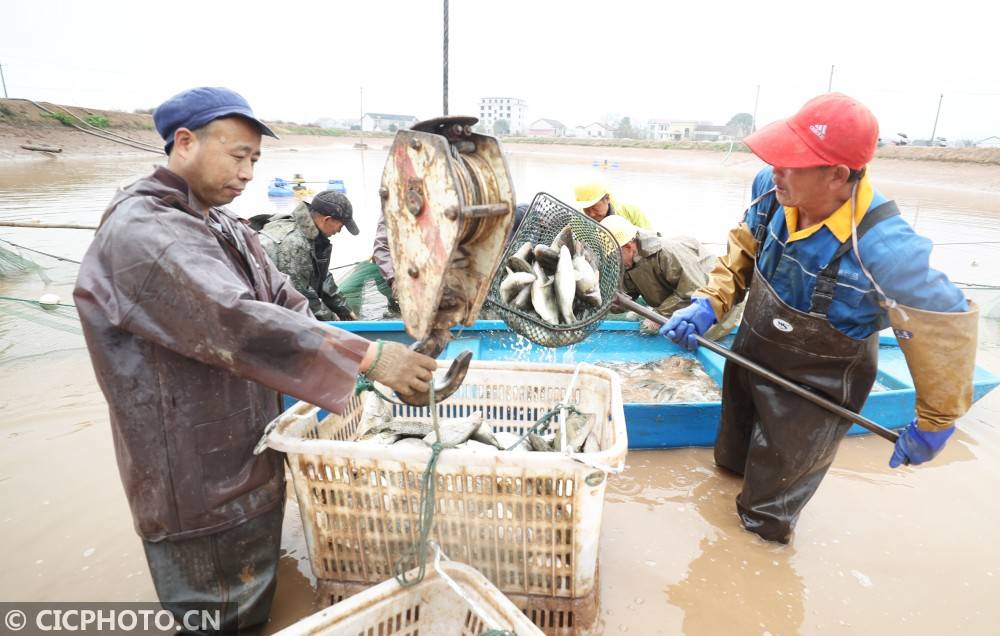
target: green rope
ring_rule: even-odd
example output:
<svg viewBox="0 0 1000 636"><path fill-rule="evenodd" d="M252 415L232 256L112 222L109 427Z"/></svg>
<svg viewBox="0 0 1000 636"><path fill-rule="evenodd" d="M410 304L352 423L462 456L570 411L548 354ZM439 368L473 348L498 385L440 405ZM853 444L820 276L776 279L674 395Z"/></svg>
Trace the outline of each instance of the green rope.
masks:
<svg viewBox="0 0 1000 636"><path fill-rule="evenodd" d="M394 400L378 390L373 381L368 378L363 372L356 378L355 395L359 395L365 391L372 391L381 399L386 402L399 406L406 406L401 402Z"/></svg>
<svg viewBox="0 0 1000 636"><path fill-rule="evenodd" d="M552 420L565 408L568 412L582 415L582 412L572 405L558 404L540 418L530 427L526 431L515 443L505 450L510 451L514 449L525 441L531 433L538 434L547 430Z"/></svg>
<svg viewBox="0 0 1000 636"><path fill-rule="evenodd" d="M480 634L480 636L516 636L516 634L510 630L492 629L487 631Z"/></svg>
<svg viewBox="0 0 1000 636"><path fill-rule="evenodd" d="M407 548L395 565L396 579L402 586L409 587L422 581L426 573L427 555L427 546L430 532L433 527L436 507L436 482L435 478L437 462L442 451L446 447L442 444L437 415L435 395L433 383L429 390L429 401L436 442L431 446L432 454L421 479L419 510L419 527L417 540ZM506 450L511 450L525 440L529 434L546 430L553 419L563 410L567 410L571 413L582 414L577 408L571 405L558 404L536 421L515 444ZM407 572L415 568L419 569L415 579L407 579ZM510 632L492 630L485 633L493 636L510 634ZM357 385L361 386L360 376Z"/></svg>
<svg viewBox="0 0 1000 636"><path fill-rule="evenodd" d="M381 357L384 344L384 340L377 340L377 351L375 359L369 367L368 371L360 373L356 380L356 384L354 393L356 396L365 391L372 391L381 399L386 402L399 406L405 406L401 402L394 400L387 396L377 389L374 383L368 376L376 367Z"/></svg>
<svg viewBox="0 0 1000 636"><path fill-rule="evenodd" d="M397 582L404 587L410 587L422 581L426 573L427 557L427 545L430 532L433 526L436 503L436 466L443 447L438 423L434 388L432 383L429 390L429 401L436 442L431 446L432 454L421 479L419 511L419 527L417 540L407 548L395 565ZM407 571L418 567L416 579L407 579Z"/></svg>

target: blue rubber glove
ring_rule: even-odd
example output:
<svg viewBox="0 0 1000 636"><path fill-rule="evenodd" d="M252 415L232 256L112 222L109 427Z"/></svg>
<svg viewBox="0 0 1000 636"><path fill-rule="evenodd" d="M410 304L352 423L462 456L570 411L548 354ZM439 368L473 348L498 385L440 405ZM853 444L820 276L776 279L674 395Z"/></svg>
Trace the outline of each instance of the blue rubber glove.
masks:
<svg viewBox="0 0 1000 636"><path fill-rule="evenodd" d="M714 312L708 299L703 297L694 297L691 304L685 308L674 312L668 321L659 331L660 335L665 337L691 351L695 350L698 345L694 335L703 335L717 320Z"/></svg>
<svg viewBox="0 0 1000 636"><path fill-rule="evenodd" d="M932 459L939 453L954 432L954 427L938 431L924 431L917 428L915 418L901 433L889 462L890 468L896 468L908 460L909 464L914 465L923 463Z"/></svg>

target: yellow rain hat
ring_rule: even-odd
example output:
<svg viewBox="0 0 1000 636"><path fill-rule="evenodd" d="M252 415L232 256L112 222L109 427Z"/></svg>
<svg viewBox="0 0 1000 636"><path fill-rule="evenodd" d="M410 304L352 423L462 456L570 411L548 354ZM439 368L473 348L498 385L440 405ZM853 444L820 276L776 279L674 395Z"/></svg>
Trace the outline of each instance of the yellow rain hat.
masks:
<svg viewBox="0 0 1000 636"><path fill-rule="evenodd" d="M611 233L621 247L633 240L637 235L639 231L637 227L620 215L608 215L599 223Z"/></svg>
<svg viewBox="0 0 1000 636"><path fill-rule="evenodd" d="M581 211L594 205L609 192L606 183L597 181L579 184L575 188L575 201L576 205Z"/></svg>

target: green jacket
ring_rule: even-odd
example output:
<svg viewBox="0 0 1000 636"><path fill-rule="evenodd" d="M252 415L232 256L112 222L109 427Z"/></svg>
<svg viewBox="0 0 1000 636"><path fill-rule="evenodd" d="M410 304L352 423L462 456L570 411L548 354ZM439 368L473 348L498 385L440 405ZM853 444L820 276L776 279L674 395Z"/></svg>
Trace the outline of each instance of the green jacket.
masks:
<svg viewBox="0 0 1000 636"><path fill-rule="evenodd" d="M687 237L663 237L640 230L638 249L632 268L625 272L623 278L623 290L633 298L642 297L648 305L662 315L669 317L674 311L688 306L691 301L691 294L707 283L709 274L714 266L717 257L704 249L698 240ZM729 332L742 316L742 306L738 306L731 311L708 333L708 337L715 339Z"/></svg>
<svg viewBox="0 0 1000 636"><path fill-rule="evenodd" d="M652 232L653 226L645 215L638 206L631 204L618 202L613 195L609 195L610 208L609 209L609 214L617 214L628 220L637 227Z"/></svg>
<svg viewBox="0 0 1000 636"><path fill-rule="evenodd" d="M287 274L294 288L306 297L313 315L320 320L348 320L355 319L329 271L331 247L328 239L321 237L308 209L301 201L289 215L276 215L265 225L259 234L261 244L279 271Z"/></svg>

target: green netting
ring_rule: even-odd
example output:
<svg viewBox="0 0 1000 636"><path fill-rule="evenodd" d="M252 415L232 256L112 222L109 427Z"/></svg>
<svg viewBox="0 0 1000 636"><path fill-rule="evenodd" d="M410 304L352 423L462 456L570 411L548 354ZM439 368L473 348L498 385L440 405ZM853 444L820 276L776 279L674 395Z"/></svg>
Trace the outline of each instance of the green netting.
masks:
<svg viewBox="0 0 1000 636"><path fill-rule="evenodd" d="M620 251L614 238L603 226L547 193L538 193L503 256L489 291L488 300L511 329L541 346L550 347L566 346L583 340L593 332L609 309L621 284L622 268ZM509 257L525 242L548 245L569 224L575 239L582 242L597 262L596 270L600 279L599 284L602 302L598 307L589 308L581 312L576 322L566 325L553 325L541 319L534 311L521 309L504 303L499 292L500 284L507 274L505 266Z"/></svg>
<svg viewBox="0 0 1000 636"><path fill-rule="evenodd" d="M73 305L61 304L55 306L43 307L39 301L28 299L4 296L0 296L0 316L5 314L17 317L37 326L42 326L72 334L83 334L77 310Z"/></svg>
<svg viewBox="0 0 1000 636"><path fill-rule="evenodd" d="M1 245L0 246L0 278L6 278L29 272L36 272L41 270L41 267L36 263L28 259Z"/></svg>

